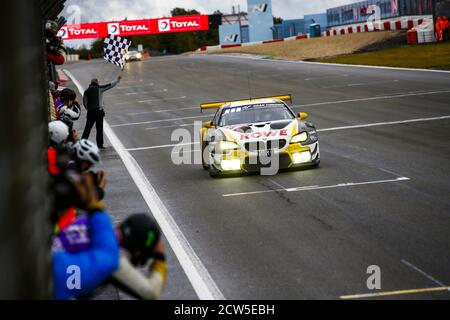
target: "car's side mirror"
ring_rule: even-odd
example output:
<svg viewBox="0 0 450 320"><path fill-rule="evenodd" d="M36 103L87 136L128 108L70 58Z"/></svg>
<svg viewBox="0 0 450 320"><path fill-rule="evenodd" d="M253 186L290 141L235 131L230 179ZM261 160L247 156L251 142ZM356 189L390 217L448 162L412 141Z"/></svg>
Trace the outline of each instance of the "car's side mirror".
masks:
<svg viewBox="0 0 450 320"><path fill-rule="evenodd" d="M208 129L213 127L212 122L213 121L207 121L203 123L203 127Z"/></svg>
<svg viewBox="0 0 450 320"><path fill-rule="evenodd" d="M301 112L298 114L298 118L301 120L303 120L307 119L309 115L307 114L309 113Z"/></svg>

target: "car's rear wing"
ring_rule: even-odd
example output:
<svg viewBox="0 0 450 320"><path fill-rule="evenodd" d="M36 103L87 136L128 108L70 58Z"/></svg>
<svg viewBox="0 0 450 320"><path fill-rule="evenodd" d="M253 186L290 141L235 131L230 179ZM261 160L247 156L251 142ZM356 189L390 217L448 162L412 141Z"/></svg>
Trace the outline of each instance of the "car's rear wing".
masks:
<svg viewBox="0 0 450 320"><path fill-rule="evenodd" d="M281 96L262 97L258 98L254 98L241 100L227 101L208 103L202 104L200 105L201 111L211 109L218 109L227 104L238 102L244 102L242 103L251 102L262 100L275 99L280 100L291 103L292 105L292 95L279 95Z"/></svg>

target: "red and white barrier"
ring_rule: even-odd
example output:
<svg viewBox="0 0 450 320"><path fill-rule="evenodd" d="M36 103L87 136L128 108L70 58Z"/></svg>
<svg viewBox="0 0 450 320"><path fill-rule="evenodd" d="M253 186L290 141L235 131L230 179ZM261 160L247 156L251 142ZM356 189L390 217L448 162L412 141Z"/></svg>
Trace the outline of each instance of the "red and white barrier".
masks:
<svg viewBox="0 0 450 320"><path fill-rule="evenodd" d="M403 30L408 30L423 24L433 23L433 19L431 15L426 15L424 16L408 16L382 20L371 24L367 23L362 23L343 26L339 26L331 28L323 33L323 36L334 36L347 34L368 32L375 31Z"/></svg>
<svg viewBox="0 0 450 320"><path fill-rule="evenodd" d="M423 16L407 16L391 19L387 19L372 23L373 24L363 23L334 27L322 33L324 37L343 35L348 34L369 32L378 31L401 30L409 30L416 27L427 26L431 25L433 28L433 19L431 15L427 15ZM310 38L310 34L305 34L286 38L273 40L253 42L238 44L221 45L204 47L197 50L199 51L205 51L248 46L278 42L307 39ZM429 41L430 37L429 29L423 32L422 42ZM419 31L418 36L418 42L421 36ZM434 37L434 30L433 32L433 39Z"/></svg>

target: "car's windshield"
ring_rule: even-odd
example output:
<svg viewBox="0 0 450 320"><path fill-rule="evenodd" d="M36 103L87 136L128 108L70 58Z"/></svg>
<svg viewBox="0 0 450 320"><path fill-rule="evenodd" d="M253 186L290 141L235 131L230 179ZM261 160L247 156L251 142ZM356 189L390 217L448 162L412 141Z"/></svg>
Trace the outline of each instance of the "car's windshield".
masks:
<svg viewBox="0 0 450 320"><path fill-rule="evenodd" d="M260 104L226 108L222 111L219 126L226 126L233 125L254 123L293 119L294 115L290 111L284 104L278 103L274 103L272 104Z"/></svg>

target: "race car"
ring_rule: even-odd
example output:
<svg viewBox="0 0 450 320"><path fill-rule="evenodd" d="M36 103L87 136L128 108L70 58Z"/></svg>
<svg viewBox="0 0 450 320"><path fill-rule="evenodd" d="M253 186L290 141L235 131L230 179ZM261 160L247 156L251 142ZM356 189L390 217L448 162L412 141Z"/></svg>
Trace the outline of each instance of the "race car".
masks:
<svg viewBox="0 0 450 320"><path fill-rule="evenodd" d="M142 54L140 52L133 50L129 51L128 51L125 56L125 59L127 62L132 61L141 61L142 59Z"/></svg>
<svg viewBox="0 0 450 320"><path fill-rule="evenodd" d="M317 167L320 162L320 154L318 136L315 126L306 121L308 114L303 112L296 115L292 110L288 103L292 104L292 99L291 95L262 98L256 98L247 100L207 103L200 106L202 111L210 109L218 109L214 116L212 121L204 122L200 134L203 167L208 170L212 177L240 173L259 172L264 175L270 167L274 169L271 174L276 174L279 169L286 169L304 167Z"/></svg>

